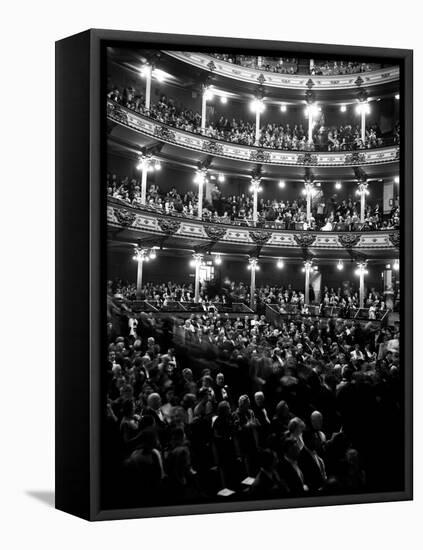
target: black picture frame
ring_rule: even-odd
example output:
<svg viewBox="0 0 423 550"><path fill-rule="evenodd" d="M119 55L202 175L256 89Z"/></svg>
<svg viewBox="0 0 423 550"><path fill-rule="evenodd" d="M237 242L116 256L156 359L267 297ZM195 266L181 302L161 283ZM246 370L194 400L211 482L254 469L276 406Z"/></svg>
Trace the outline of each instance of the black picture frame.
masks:
<svg viewBox="0 0 423 550"><path fill-rule="evenodd" d="M413 50L301 43L92 29L56 42L56 371L56 508L88 520L99 520L320 506L410 500L413 496L412 434L413 430L412 358L413 304L413 234L412 208L413 156ZM401 186L400 193L401 207L406 214L401 220L400 249L402 286L401 295L401 353L405 370L404 399L405 406L404 477L404 490L400 492L302 498L283 500L228 502L196 505L107 510L100 508L100 417L102 320L106 311L103 298L105 254L104 222L105 200L100 191L100 184L105 168L101 161L104 151L105 117L101 115L105 102L102 92L104 69L103 47L112 43L176 47L191 49L211 48L295 52L318 56L373 57L395 60L400 67L401 122L400 167Z"/></svg>

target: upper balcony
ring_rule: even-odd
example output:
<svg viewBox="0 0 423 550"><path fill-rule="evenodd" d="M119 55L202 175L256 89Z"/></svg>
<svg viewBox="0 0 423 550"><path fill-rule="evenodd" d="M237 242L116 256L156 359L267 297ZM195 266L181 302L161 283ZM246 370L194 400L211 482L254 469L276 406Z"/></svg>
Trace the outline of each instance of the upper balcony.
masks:
<svg viewBox="0 0 423 550"><path fill-rule="evenodd" d="M394 163L399 160L399 147L395 145L371 149L365 149L353 151L331 152L303 151L283 150L251 146L247 146L215 139L176 128L163 123L125 107L108 98L107 103L107 118L113 122L129 128L146 136L171 145L213 156L245 162L277 166L322 167L334 167L375 166L385 164Z"/></svg>
<svg viewBox="0 0 423 550"><path fill-rule="evenodd" d="M361 73L338 75L334 76L294 74L282 74L243 66L218 59L205 53L195 52L165 51L167 55L176 59L220 76L252 84L276 88L296 90L303 90L310 89L322 91L339 90L353 90L359 88L365 88L388 84L399 80L400 72L397 66Z"/></svg>
<svg viewBox="0 0 423 550"><path fill-rule="evenodd" d="M276 229L274 225L269 227L250 227L221 223L213 223L180 215L166 215L148 207L135 208L120 200L109 197L107 207L107 223L113 238L127 242L136 242L143 239L156 239L158 243L170 243L173 248L190 249L205 246L218 246L221 252L247 254L259 247L262 254L273 256L296 257L300 254L330 259L353 258L388 258L397 254L400 240L400 232L394 229L369 232L365 231L350 232L346 231L305 231L300 229L286 230Z"/></svg>

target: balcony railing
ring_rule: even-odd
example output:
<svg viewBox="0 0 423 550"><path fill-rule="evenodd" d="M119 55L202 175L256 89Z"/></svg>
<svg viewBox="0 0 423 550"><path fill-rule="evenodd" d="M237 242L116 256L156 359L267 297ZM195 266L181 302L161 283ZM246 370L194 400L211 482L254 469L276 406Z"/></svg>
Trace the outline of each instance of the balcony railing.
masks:
<svg viewBox="0 0 423 550"><path fill-rule="evenodd" d="M398 66L358 74L336 75L325 76L321 75L280 74L241 66L221 60L203 53L195 52L165 51L166 54L179 60L203 69L225 77L258 85L263 84L271 87L304 90L311 88L315 90L333 90L350 89L385 84L399 80L400 71Z"/></svg>
<svg viewBox="0 0 423 550"><path fill-rule="evenodd" d="M151 118L126 108L108 98L107 105L107 116L111 120L150 137L184 148L197 151L215 156L249 162L256 162L262 164L293 166L338 167L383 164L399 161L399 147L395 146L340 152L322 152L290 151L246 146L214 139L189 132L161 123Z"/></svg>
<svg viewBox="0 0 423 550"><path fill-rule="evenodd" d="M270 247L329 249L352 250L364 249L368 250L393 249L399 247L399 230L384 230L369 232L341 232L337 231L325 232L321 231L287 230L265 227L264 228L235 226L233 224L213 223L192 218L163 214L146 209L142 210L123 203L119 200L109 198L107 208L107 219L108 225L128 229L132 231L148 233L164 236L208 242L234 243L238 245L256 245Z"/></svg>

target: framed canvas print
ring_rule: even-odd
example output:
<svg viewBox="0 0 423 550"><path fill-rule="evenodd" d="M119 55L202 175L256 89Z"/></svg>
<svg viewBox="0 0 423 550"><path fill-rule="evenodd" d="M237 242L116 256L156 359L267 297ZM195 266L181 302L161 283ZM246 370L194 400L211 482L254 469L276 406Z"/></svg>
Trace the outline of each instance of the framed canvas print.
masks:
<svg viewBox="0 0 423 550"><path fill-rule="evenodd" d="M97 30L90 30L56 43L56 507L91 520L405 500L412 496L412 51L402 50Z"/></svg>

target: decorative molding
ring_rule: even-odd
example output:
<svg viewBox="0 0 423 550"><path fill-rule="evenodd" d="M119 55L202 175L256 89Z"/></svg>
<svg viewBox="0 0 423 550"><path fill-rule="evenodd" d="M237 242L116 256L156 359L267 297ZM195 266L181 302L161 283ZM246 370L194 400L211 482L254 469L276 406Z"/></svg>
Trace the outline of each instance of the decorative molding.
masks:
<svg viewBox="0 0 423 550"><path fill-rule="evenodd" d="M272 236L272 232L270 231L251 231L250 230L249 235L254 242L258 245L264 245Z"/></svg>
<svg viewBox="0 0 423 550"><path fill-rule="evenodd" d="M136 215L133 211L129 211L125 209L118 208L114 208L114 213L117 220L119 224L126 227L132 225L135 220L136 216Z"/></svg>
<svg viewBox="0 0 423 550"><path fill-rule="evenodd" d="M401 247L400 246L400 233L398 232L396 233L391 233L389 234L389 238L393 246L394 246L397 248Z"/></svg>
<svg viewBox="0 0 423 550"><path fill-rule="evenodd" d="M399 231L380 231L355 233L341 232L317 232L282 230L266 228L252 228L223 224L213 224L193 218L181 218L155 212L148 208L142 209L121 206L116 199L108 199L107 214L107 223L112 227L126 228L135 233L140 232L167 235L190 240L197 239L204 242L210 242L233 243L235 247L242 244L247 245L265 246L271 249L282 247L288 249L302 248L303 253L308 253L306 249L319 250L354 250L354 254L364 251L391 251L399 247L400 239Z"/></svg>
<svg viewBox="0 0 423 550"><path fill-rule="evenodd" d="M199 134L188 132L163 124L159 124L154 119L123 107L109 99L107 103L108 118L113 121L126 126L144 135L190 150L204 152L224 158L234 159L250 163L255 162L262 164L281 166L299 166L335 167L356 166L357 162L354 152L304 152L266 148L250 147L221 140L215 140ZM399 146L391 146L382 148L363 150L359 154L364 156L359 157L361 166L399 162Z"/></svg>
<svg viewBox="0 0 423 550"><path fill-rule="evenodd" d="M316 238L316 235L309 233L305 232L302 234L294 234L294 238L297 244L303 248L306 248L312 246Z"/></svg>
<svg viewBox="0 0 423 550"><path fill-rule="evenodd" d="M339 242L346 248L351 248L355 246L359 243L361 238L360 234L352 233L346 233L338 236Z"/></svg>
<svg viewBox="0 0 423 550"><path fill-rule="evenodd" d="M161 230L168 235L172 235L176 233L180 228L181 226L181 222L173 219L159 218L158 219L158 223Z"/></svg>
<svg viewBox="0 0 423 550"><path fill-rule="evenodd" d="M211 154L218 155L222 154L223 150L223 148L222 144L212 140L208 140L210 141L203 141L202 148L202 150Z"/></svg>
<svg viewBox="0 0 423 550"><path fill-rule="evenodd" d="M318 164L318 159L317 154L313 154L309 152L305 153L297 156L297 164L299 164L307 166L317 166Z"/></svg>
<svg viewBox="0 0 423 550"><path fill-rule="evenodd" d="M175 140L175 131L171 130L168 126L164 125L156 125L154 131L154 136L157 137L162 140L174 142Z"/></svg>
<svg viewBox="0 0 423 550"><path fill-rule="evenodd" d="M226 233L226 229L222 227L215 225L206 225L205 224L204 229L209 238L214 241L218 241L224 237Z"/></svg>
<svg viewBox="0 0 423 550"><path fill-rule="evenodd" d="M399 65L359 74L355 73L343 75L317 75L287 74L268 72L252 68L245 67L218 59L201 52L165 51L167 55L205 70L209 71L209 63L214 62L213 73L240 81L256 84L260 81L260 74L265 80L265 85L270 87L302 90L306 88L318 90L332 90L364 88L368 86L380 85L399 80Z"/></svg>
<svg viewBox="0 0 423 550"><path fill-rule="evenodd" d="M250 160L254 162L265 163L269 162L270 160L270 153L262 149L255 149L250 151Z"/></svg>
<svg viewBox="0 0 423 550"><path fill-rule="evenodd" d="M357 151L353 151L355 152L350 153L345 156L345 162L346 164L355 165L360 165L365 163L366 161L366 156L364 153Z"/></svg>

